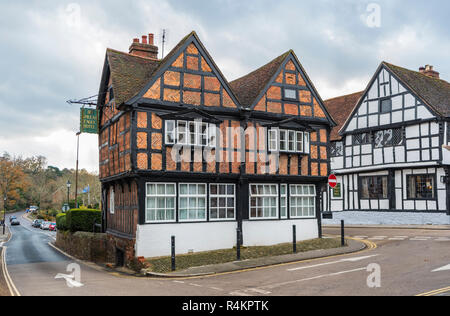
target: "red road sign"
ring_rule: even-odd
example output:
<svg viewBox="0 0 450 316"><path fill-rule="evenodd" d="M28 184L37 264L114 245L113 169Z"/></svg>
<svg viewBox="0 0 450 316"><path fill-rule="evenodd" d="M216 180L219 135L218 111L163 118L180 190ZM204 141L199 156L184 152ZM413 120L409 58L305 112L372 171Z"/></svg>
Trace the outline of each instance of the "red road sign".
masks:
<svg viewBox="0 0 450 316"><path fill-rule="evenodd" d="M335 175L333 173L331 176L330 174L328 181L329 185L331 188L335 188L337 185L337 179Z"/></svg>

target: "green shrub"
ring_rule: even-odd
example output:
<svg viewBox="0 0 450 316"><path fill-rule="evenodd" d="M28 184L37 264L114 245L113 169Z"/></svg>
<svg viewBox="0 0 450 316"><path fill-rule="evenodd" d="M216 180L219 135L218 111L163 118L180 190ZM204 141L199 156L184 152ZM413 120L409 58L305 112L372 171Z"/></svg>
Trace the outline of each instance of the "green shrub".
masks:
<svg viewBox="0 0 450 316"><path fill-rule="evenodd" d="M56 221L57 229L63 231L69 230L68 229L66 222L66 214L62 213L56 216Z"/></svg>
<svg viewBox="0 0 450 316"><path fill-rule="evenodd" d="M72 232L82 231L87 232L92 232L94 223L101 224L102 218L101 211L97 210L85 209L72 209L66 213L66 224L68 229Z"/></svg>

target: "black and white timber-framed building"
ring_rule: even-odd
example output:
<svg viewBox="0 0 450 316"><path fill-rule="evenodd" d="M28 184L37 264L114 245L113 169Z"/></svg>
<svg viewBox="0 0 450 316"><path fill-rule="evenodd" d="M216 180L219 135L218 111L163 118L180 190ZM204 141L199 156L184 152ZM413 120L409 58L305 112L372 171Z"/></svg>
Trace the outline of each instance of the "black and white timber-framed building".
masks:
<svg viewBox="0 0 450 316"><path fill-rule="evenodd" d="M326 223L335 223L342 219L351 224L450 224L450 218L450 84L439 78L439 74L430 66L423 67L417 72L383 62L378 68L365 91L325 101L326 106L338 125L332 132L330 151L332 173L337 174L338 186L334 189L329 188L323 199L324 212L333 212L333 220L325 220Z"/></svg>

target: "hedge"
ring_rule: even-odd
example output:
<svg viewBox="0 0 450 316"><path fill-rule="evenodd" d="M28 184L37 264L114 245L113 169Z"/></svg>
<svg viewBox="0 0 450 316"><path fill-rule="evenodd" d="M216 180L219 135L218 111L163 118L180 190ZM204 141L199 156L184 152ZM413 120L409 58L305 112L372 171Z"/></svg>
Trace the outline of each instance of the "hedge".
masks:
<svg viewBox="0 0 450 316"><path fill-rule="evenodd" d="M101 224L102 220L102 215L100 210L84 209L72 209L66 213L66 225L68 229L72 232L82 231L87 232L92 232L93 230L94 223Z"/></svg>
<svg viewBox="0 0 450 316"><path fill-rule="evenodd" d="M56 216L56 221L57 229L63 231L69 230L68 229L66 219L66 215L65 213L61 213Z"/></svg>

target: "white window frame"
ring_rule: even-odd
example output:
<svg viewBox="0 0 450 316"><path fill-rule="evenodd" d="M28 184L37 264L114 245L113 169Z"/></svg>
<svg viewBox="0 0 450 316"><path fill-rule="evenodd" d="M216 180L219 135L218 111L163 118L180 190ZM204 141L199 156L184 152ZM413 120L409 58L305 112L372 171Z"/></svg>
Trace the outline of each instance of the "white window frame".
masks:
<svg viewBox="0 0 450 316"><path fill-rule="evenodd" d="M174 120L166 120L165 123L165 144L172 145L176 143L177 139L177 128L176 121ZM173 124L173 130L169 130L168 126L170 122L171 123ZM173 142L169 141L169 135L172 135Z"/></svg>
<svg viewBox="0 0 450 316"><path fill-rule="evenodd" d="M281 129L272 128L268 130L268 145L269 151L277 151L291 153L303 153L310 154L310 133L301 131ZM272 142L275 134L277 147L273 149ZM294 135L293 146L292 148L292 141L290 141L290 136ZM282 141L282 136L283 134L286 140ZM298 144L301 144L301 148L298 148Z"/></svg>
<svg viewBox="0 0 450 316"><path fill-rule="evenodd" d="M308 132L304 132L304 143L303 145L304 153L309 154L310 154L310 133Z"/></svg>
<svg viewBox="0 0 450 316"><path fill-rule="evenodd" d="M289 206L290 217L294 219L307 218L312 218L310 219L316 218L316 199L317 195L316 188L314 185L304 184L291 184L289 187L290 193L289 197L290 201L290 208ZM292 199L294 198L301 198L302 200L302 205L299 207L303 208L304 207L303 202L303 198L309 198L307 199L313 198L312 201L313 201L312 205L307 205L308 208L313 207L314 211L313 215L302 216L298 216L297 212L293 213L293 206ZM310 187L314 188L314 194L309 193L307 194L303 193L303 189L306 187L310 188ZM295 193L297 192L293 193L293 188L296 187L302 187L302 192L301 194ZM304 214L304 209L302 209L302 214ZM297 205L294 207L298 208L299 206ZM309 210L308 213L309 215Z"/></svg>
<svg viewBox="0 0 450 316"><path fill-rule="evenodd" d="M145 223L171 223L176 222L177 214L177 187L176 183L165 183L149 182L145 184ZM155 208L152 209L156 211L158 210L157 201L158 198L163 198L165 199L170 198L174 198L174 207L173 209L174 213L174 217L171 221L167 219L167 211L170 210L167 206L167 200L165 200L165 205L164 209L165 213L165 220L157 220L157 214L155 211L155 220L149 220L147 216L147 211L149 210L148 205L148 198L156 198ZM167 185L174 185L174 194L167 194ZM165 194L161 195L158 191L158 185L165 185ZM149 194L148 189L148 185L155 185L155 194Z"/></svg>
<svg viewBox="0 0 450 316"><path fill-rule="evenodd" d="M177 121L176 133L177 137L176 139L176 143L182 145L186 145L188 144L189 136L189 125L187 121L179 120L181 121ZM184 123L185 127L184 127L185 129L183 133L180 132L180 124L183 123ZM184 139L183 141L179 140L181 139L180 135L184 136L183 139Z"/></svg>
<svg viewBox="0 0 450 316"><path fill-rule="evenodd" d="M281 184L280 187L280 198L285 200L285 206L283 207L282 205L282 200L280 200L280 218L283 219L287 219L288 217L288 190L289 188L287 184ZM285 190L284 195L281 191L282 186L283 188L284 186ZM282 208L283 208L286 210L285 215L282 214Z"/></svg>
<svg viewBox="0 0 450 316"><path fill-rule="evenodd" d="M207 204L208 194L207 189L208 187L206 183L179 183L178 190L179 190L178 199L179 211L178 218L179 222L206 222L207 220L207 215L208 209ZM189 199L191 198L196 198L197 200L197 204L199 199L204 198L205 202L205 215L204 219L202 218L198 219L198 213L199 209L198 204L196 209L197 215L195 219L193 219L189 218ZM198 187L200 185L204 185L205 189L205 193L203 194L190 194L189 191L189 186L191 185L195 185ZM187 198L188 203L187 208L187 219L182 219L181 216L181 199L183 198ZM184 194L182 194L181 186L183 185L187 185L188 187L188 193ZM198 192L198 188L197 187L197 192Z"/></svg>
<svg viewBox="0 0 450 316"><path fill-rule="evenodd" d="M268 131L268 147L269 151L278 151L278 145L279 141L278 134L278 129L273 128Z"/></svg>
<svg viewBox="0 0 450 316"><path fill-rule="evenodd" d="M249 186L249 219L252 220L272 220L279 219L279 214L280 210L279 207L280 203L279 198L279 186L278 184L268 183L250 183ZM276 212L275 216L264 216L264 203L262 207L263 211L263 216L261 217L255 216L257 217L252 217L251 214L252 211L251 200L253 197L256 198L276 198L276 202L275 209L276 207ZM264 186L262 187L269 186L274 186L276 189L276 194L273 194L267 195L264 193L261 194L257 193L256 195L252 193L252 186ZM262 190L265 191L265 189ZM258 206L255 207L258 208Z"/></svg>
<svg viewBox="0 0 450 316"><path fill-rule="evenodd" d="M199 121L173 120L165 120L165 144L169 145L173 145L177 144L182 145L198 146L205 147L216 148L216 130L217 128L215 124ZM171 130L167 126L172 123L175 129ZM180 125L184 125L185 130L182 133ZM172 135L173 142L169 141L169 135ZM194 127L193 135L191 131L191 127ZM205 128L205 133L202 133L202 128ZM192 142L192 135L194 138L194 142Z"/></svg>
<svg viewBox="0 0 450 316"><path fill-rule="evenodd" d="M115 192L114 187L111 187L110 190L110 194L109 201L110 205L109 210L110 214L114 215L115 213Z"/></svg>
<svg viewBox="0 0 450 316"><path fill-rule="evenodd" d="M236 185L231 183L210 183L209 186L209 217L210 221L232 221L236 220ZM212 206L212 202L211 202L213 198L218 198L216 199L225 198L226 200L226 206L223 208L228 209L229 209L228 204L228 199L230 198L232 197L234 202L233 205L233 217L231 218L220 218L219 215L219 209L221 208L219 205L216 207L218 212L218 218L212 218L211 214ZM233 186L233 195L227 193L225 194L220 194L219 186ZM212 194L211 191L211 186L212 186L217 184L218 188L217 194ZM227 209L226 214L227 215L228 215L228 211Z"/></svg>
<svg viewBox="0 0 450 316"><path fill-rule="evenodd" d="M296 131L296 136L295 138L296 144L295 148L297 152L303 153L304 151L304 133L301 131ZM298 146L300 142L301 145L301 147L299 150ZM299 140L300 138L300 141Z"/></svg>

